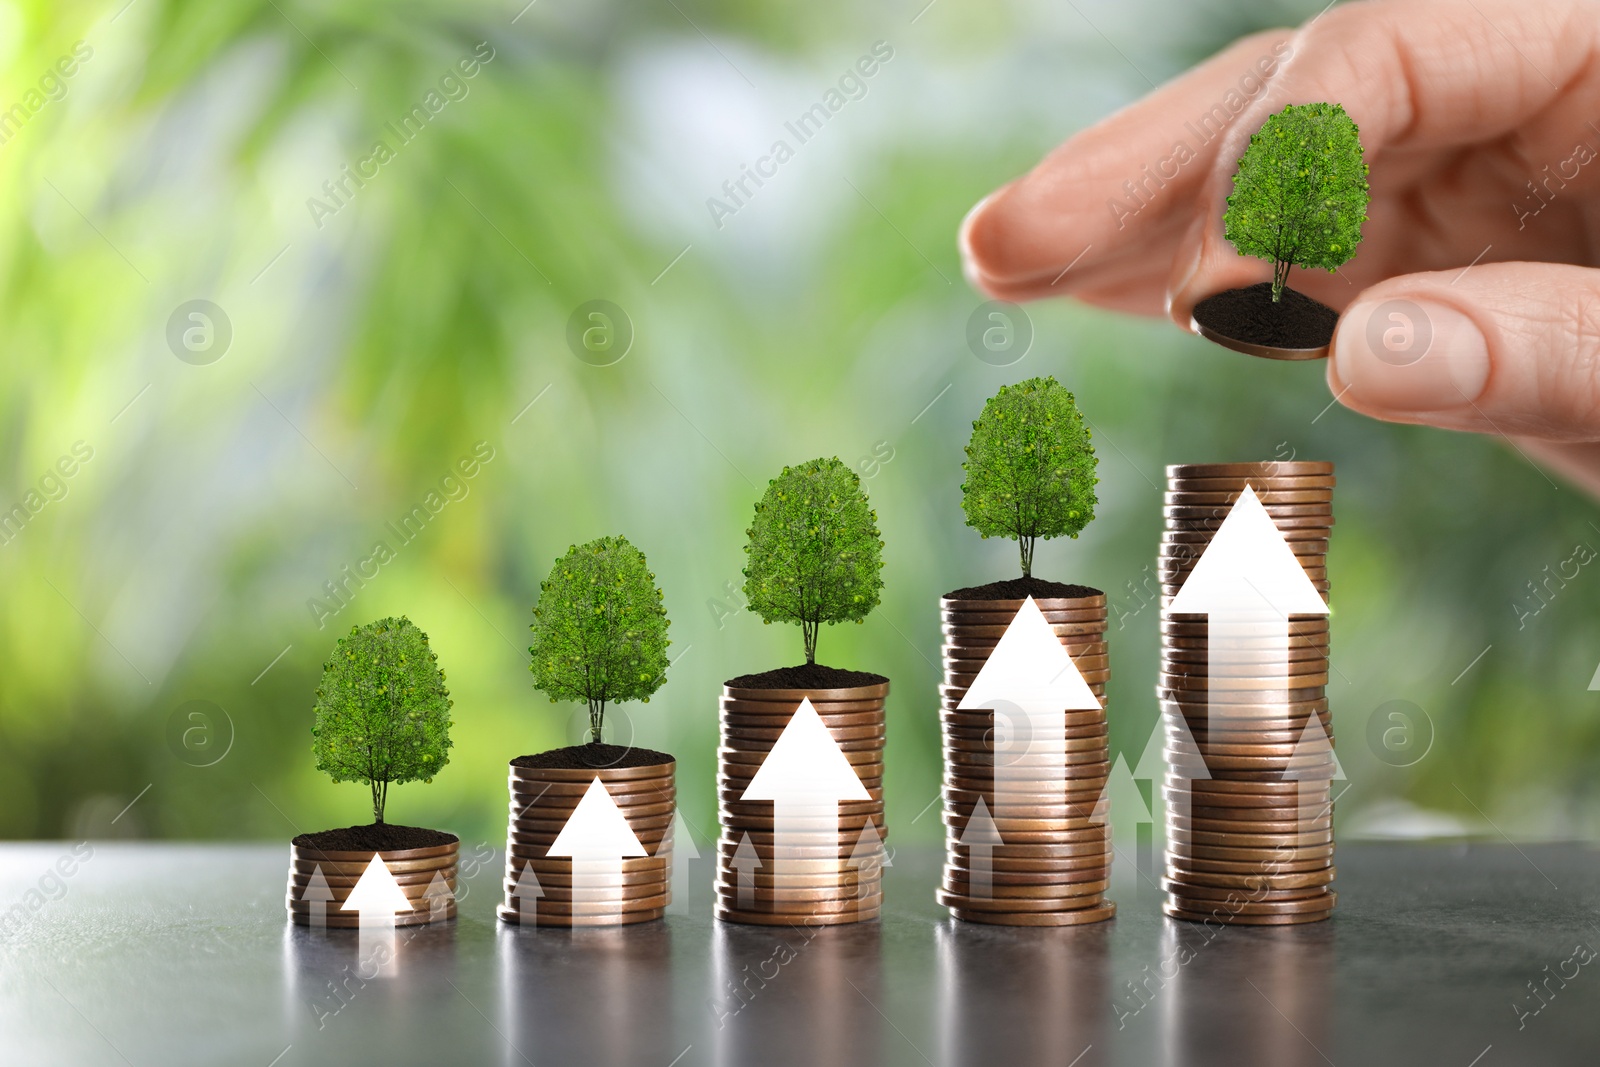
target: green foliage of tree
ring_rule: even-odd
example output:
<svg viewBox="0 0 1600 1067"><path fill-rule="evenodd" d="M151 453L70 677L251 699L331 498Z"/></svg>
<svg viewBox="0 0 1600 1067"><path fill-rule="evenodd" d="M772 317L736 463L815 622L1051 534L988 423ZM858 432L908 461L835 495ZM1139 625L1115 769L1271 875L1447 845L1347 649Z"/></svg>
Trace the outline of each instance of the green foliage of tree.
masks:
<svg viewBox="0 0 1600 1067"><path fill-rule="evenodd" d="M370 784L375 823L383 823L388 786L418 780L429 782L448 761L451 698L426 634L404 617L383 619L355 628L339 642L324 669L316 700L313 749L318 767L336 782L359 781Z"/></svg>
<svg viewBox="0 0 1600 1067"><path fill-rule="evenodd" d="M1030 576L1036 539L1077 535L1094 518L1097 458L1090 440L1091 434L1075 404L1074 396L1050 376L1004 386L984 405L967 446L962 504L967 523L984 537L1003 536L1018 540L1023 576Z"/></svg>
<svg viewBox="0 0 1600 1067"><path fill-rule="evenodd" d="M601 742L606 703L647 699L662 685L667 667L668 621L661 592L643 554L623 536L606 536L571 548L558 560L543 583L534 615L531 669L535 685L553 700L579 700L588 703L592 743Z"/></svg>
<svg viewBox="0 0 1600 1067"><path fill-rule="evenodd" d="M856 473L835 457L815 459L783 470L757 503L748 535L744 591L749 607L767 622L793 622L801 625L807 664L814 664L819 626L850 620L861 622L879 604L883 548L875 517Z"/></svg>
<svg viewBox="0 0 1600 1067"><path fill-rule="evenodd" d="M1327 103L1290 105L1268 118L1241 156L1224 217L1224 234L1239 252L1273 262L1272 297L1278 302L1291 266L1337 268L1353 255L1359 243L1369 197L1368 174L1356 126L1340 105Z"/></svg>

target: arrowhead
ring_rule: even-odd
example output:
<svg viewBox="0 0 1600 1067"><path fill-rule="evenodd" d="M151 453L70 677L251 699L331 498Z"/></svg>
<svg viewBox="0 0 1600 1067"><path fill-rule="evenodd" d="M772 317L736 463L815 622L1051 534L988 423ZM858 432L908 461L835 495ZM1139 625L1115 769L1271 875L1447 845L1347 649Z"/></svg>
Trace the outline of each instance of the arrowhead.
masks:
<svg viewBox="0 0 1600 1067"><path fill-rule="evenodd" d="M516 883L516 894L519 899L525 901L533 901L543 896L544 892L531 865L525 864L522 868Z"/></svg>
<svg viewBox="0 0 1600 1067"><path fill-rule="evenodd" d="M1139 822L1152 822L1152 814L1139 788L1123 754L1119 754L1114 761L1106 786L1102 793L1101 801L1126 816L1130 826ZM1100 808L1097 803L1097 815Z"/></svg>
<svg viewBox="0 0 1600 1067"><path fill-rule="evenodd" d="M970 848L986 848L1004 844L1003 840L984 800L980 797L974 806L969 821L958 842Z"/></svg>
<svg viewBox="0 0 1600 1067"><path fill-rule="evenodd" d="M357 912L362 915L391 916L398 912L413 910L413 905L398 885L380 856L374 855L340 910Z"/></svg>
<svg viewBox="0 0 1600 1067"><path fill-rule="evenodd" d="M642 857L648 854L598 776L591 783L566 823L547 851L548 856L581 859L617 859L623 857Z"/></svg>
<svg viewBox="0 0 1600 1067"><path fill-rule="evenodd" d="M1026 599L958 705L962 709L990 708L1005 700L1032 714L1046 714L1072 710L1097 710L1102 706L1082 677L1072 659L1031 596Z"/></svg>
<svg viewBox="0 0 1600 1067"><path fill-rule="evenodd" d="M1215 614L1223 612L1285 616L1292 614L1327 614L1327 606L1251 487L1247 486L1229 512L1167 611L1171 614Z"/></svg>
<svg viewBox="0 0 1600 1067"><path fill-rule="evenodd" d="M428 901L431 905L442 906L455 898L455 894L441 872L436 872L423 894L423 899Z"/></svg>
<svg viewBox="0 0 1600 1067"><path fill-rule="evenodd" d="M307 902L326 902L331 901L335 898L319 863L314 868L312 875L301 895L301 900Z"/></svg>
<svg viewBox="0 0 1600 1067"><path fill-rule="evenodd" d="M1344 781L1346 777L1338 760L1331 740L1318 715L1312 715L1291 753L1291 762L1300 762L1314 758L1332 762L1334 771L1332 780ZM1313 776L1311 767L1293 767L1283 774L1284 780L1297 780L1324 777L1319 774Z"/></svg>
<svg viewBox="0 0 1600 1067"><path fill-rule="evenodd" d="M1158 781L1164 772L1164 738L1160 715L1152 726L1145 746L1131 774L1136 781Z"/></svg>
<svg viewBox="0 0 1600 1067"><path fill-rule="evenodd" d="M735 851L732 867L739 872L753 871L763 866L754 847L747 833L741 835L740 841Z"/></svg>
<svg viewBox="0 0 1600 1067"><path fill-rule="evenodd" d="M675 807L672 833L674 862L699 859L700 854L695 844L692 833L680 810Z"/></svg>
<svg viewBox="0 0 1600 1067"><path fill-rule="evenodd" d="M1590 691L1600 691L1600 666L1598 666L1587 688Z"/></svg>
<svg viewBox="0 0 1600 1067"><path fill-rule="evenodd" d="M741 797L743 801L770 800L776 802L806 801L819 803L872 799L855 771L807 698L802 701Z"/></svg>
<svg viewBox="0 0 1600 1067"><path fill-rule="evenodd" d="M886 867L891 865L883 846L881 837L873 821L868 819L849 857L848 865L852 867Z"/></svg>

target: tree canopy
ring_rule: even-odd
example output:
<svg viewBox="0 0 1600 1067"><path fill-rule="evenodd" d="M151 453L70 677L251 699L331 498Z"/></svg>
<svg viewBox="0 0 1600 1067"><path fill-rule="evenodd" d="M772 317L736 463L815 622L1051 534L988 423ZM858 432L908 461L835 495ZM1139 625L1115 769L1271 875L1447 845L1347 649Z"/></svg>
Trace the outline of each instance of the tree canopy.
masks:
<svg viewBox="0 0 1600 1067"><path fill-rule="evenodd" d="M1030 577L1036 539L1076 535L1094 518L1097 458L1090 440L1091 434L1075 404L1074 396L1050 376L1004 386L986 402L967 444L962 506L968 523L984 537L1003 536L1018 540L1022 575Z"/></svg>
<svg viewBox="0 0 1600 1067"><path fill-rule="evenodd" d="M748 535L744 591L750 608L768 622L797 623L801 626L807 664L815 663L817 636L821 624L863 620L879 604L883 546L875 518L857 474L835 457L815 459L783 470L757 502Z"/></svg>
<svg viewBox="0 0 1600 1067"><path fill-rule="evenodd" d="M319 768L336 782L359 781L370 784L375 823L383 823L388 786L417 780L428 781L448 762L451 699L426 634L405 617L381 619L355 628L339 641L324 670L316 696L313 751Z"/></svg>
<svg viewBox="0 0 1600 1067"><path fill-rule="evenodd" d="M1358 245L1370 195L1358 128L1340 105L1327 103L1289 105L1269 118L1253 136L1240 159L1224 217L1224 234L1239 252L1273 262L1272 300L1279 301L1291 266L1320 267L1333 271L1349 259Z"/></svg>
<svg viewBox="0 0 1600 1067"><path fill-rule="evenodd" d="M591 742L601 742L606 703L648 699L665 680L669 623L661 592L643 554L623 536L609 536L571 547L555 564L542 585L532 624L531 664L535 685L553 700L584 700L589 707Z"/></svg>

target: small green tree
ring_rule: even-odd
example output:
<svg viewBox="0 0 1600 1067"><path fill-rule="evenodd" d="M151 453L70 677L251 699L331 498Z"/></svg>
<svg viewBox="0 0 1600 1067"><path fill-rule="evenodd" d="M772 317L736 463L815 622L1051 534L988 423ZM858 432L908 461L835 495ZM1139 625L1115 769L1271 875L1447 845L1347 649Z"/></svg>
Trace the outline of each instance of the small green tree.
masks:
<svg viewBox="0 0 1600 1067"><path fill-rule="evenodd" d="M882 541L858 475L835 457L815 459L783 470L756 504L753 522L748 532L745 594L749 607L767 622L789 622L801 625L807 665L814 663L819 626L849 620L862 621L877 606L882 585Z"/></svg>
<svg viewBox="0 0 1600 1067"><path fill-rule="evenodd" d="M388 786L418 780L429 782L448 760L451 699L426 634L404 617L383 619L355 628L338 642L331 659L326 663L316 698L313 751L319 768L336 782L361 781L370 785L374 822L383 824Z"/></svg>
<svg viewBox="0 0 1600 1067"><path fill-rule="evenodd" d="M1023 575L1030 578L1036 539L1077 535L1094 518L1097 458L1087 428L1071 393L1052 377L1032 379L1002 388L986 402L967 445L962 504L967 523L984 537L1003 536L1018 540Z"/></svg>
<svg viewBox="0 0 1600 1067"><path fill-rule="evenodd" d="M659 588L643 554L622 536L607 536L571 548L556 563L541 586L540 600L534 611L531 669L535 685L552 699L586 701L589 710L591 743L601 742L606 703L648 699L665 680L668 619Z"/></svg>
<svg viewBox="0 0 1600 1067"><path fill-rule="evenodd" d="M1252 137L1239 161L1224 217L1224 234L1239 252L1273 262L1272 300L1279 301L1291 266L1337 268L1356 252L1369 199L1368 174L1356 126L1340 105L1325 103L1290 105L1270 117Z"/></svg>

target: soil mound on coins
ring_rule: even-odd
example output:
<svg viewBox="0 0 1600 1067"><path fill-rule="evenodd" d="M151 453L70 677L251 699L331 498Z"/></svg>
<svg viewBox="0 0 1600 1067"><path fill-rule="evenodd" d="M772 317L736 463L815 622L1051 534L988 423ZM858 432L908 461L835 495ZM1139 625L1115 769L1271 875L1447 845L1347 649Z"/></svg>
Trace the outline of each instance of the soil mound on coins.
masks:
<svg viewBox="0 0 1600 1067"><path fill-rule="evenodd" d="M385 823L376 823L327 830L297 835L291 842L297 847L327 851L395 851L434 847L458 842L456 835L433 829Z"/></svg>
<svg viewBox="0 0 1600 1067"><path fill-rule="evenodd" d="M511 761L514 766L533 769L570 769L574 770L645 767L676 762L675 758L668 754L648 749L602 743L586 743L517 757Z"/></svg>
<svg viewBox="0 0 1600 1067"><path fill-rule="evenodd" d="M802 664L729 679L725 684L730 688L797 690L819 690L852 688L885 684L889 679L874 673L835 668L820 664Z"/></svg>
<svg viewBox="0 0 1600 1067"><path fill-rule="evenodd" d="M1055 582L1035 577L1019 577L982 585L957 589L945 594L945 599L958 600L1020 600L1032 595L1037 599L1051 598L1076 599L1102 595L1102 591L1088 586Z"/></svg>
<svg viewBox="0 0 1600 1067"><path fill-rule="evenodd" d="M1246 287L1227 290L1200 301L1194 308L1193 316L1197 322L1216 333L1247 343L1286 349L1313 349L1330 344L1338 317L1336 310L1292 289L1285 288L1278 303L1271 300L1271 284L1263 282Z"/></svg>

